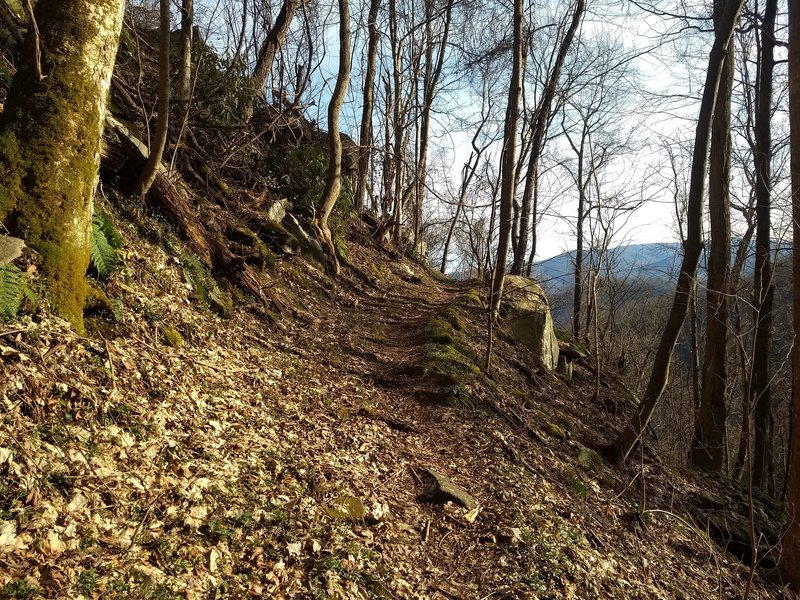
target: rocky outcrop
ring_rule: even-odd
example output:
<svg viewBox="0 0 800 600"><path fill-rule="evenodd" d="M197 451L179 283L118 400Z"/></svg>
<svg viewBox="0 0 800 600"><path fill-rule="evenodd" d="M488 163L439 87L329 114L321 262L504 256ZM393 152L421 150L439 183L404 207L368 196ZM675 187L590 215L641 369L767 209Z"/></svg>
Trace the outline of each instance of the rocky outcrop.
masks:
<svg viewBox="0 0 800 600"><path fill-rule="evenodd" d="M508 322L513 336L516 341L530 348L535 358L547 369L552 371L558 366L559 344L554 332L553 323L548 301L540 285L531 279L518 276L506 276L502 304L502 310Z"/></svg>

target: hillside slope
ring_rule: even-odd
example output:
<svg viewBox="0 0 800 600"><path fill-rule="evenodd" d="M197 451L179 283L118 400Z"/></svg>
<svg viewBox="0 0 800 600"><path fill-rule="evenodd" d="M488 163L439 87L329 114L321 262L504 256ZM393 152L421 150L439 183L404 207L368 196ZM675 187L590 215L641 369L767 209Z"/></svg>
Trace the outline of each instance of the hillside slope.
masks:
<svg viewBox="0 0 800 600"><path fill-rule="evenodd" d="M620 425L616 408L625 406L624 392L607 381L599 403L594 403L590 371L580 365L571 383L535 369L526 353L500 328L492 373L481 373L485 318L479 293L373 244L360 224L350 226L348 265L335 282L296 258L276 263L272 293L291 309L281 318L266 311L261 304L239 295L229 319L203 307L181 242L156 242L163 226L148 216L135 223L110 208L125 243L125 267L101 286L110 299L88 320L90 335L81 337L51 315L37 311L0 331L0 598L741 598L750 569L709 538L699 514L713 510L742 527L734 511L744 494L729 484L663 468L645 456L624 472L605 465L597 453ZM446 476L477 500L477 508L463 508L427 497L432 472ZM783 593L756 573L751 598L779 598Z"/></svg>

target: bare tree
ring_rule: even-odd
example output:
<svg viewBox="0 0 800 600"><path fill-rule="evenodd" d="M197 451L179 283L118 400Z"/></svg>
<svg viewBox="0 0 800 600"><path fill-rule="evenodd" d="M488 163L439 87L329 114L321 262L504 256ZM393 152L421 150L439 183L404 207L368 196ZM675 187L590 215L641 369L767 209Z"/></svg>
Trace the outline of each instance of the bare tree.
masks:
<svg viewBox="0 0 800 600"><path fill-rule="evenodd" d="M184 102L188 103L191 95L192 79L192 56L194 21L194 4L193 0L182 0L181 9L181 53L179 74L177 87L180 99Z"/></svg>
<svg viewBox="0 0 800 600"><path fill-rule="evenodd" d="M502 183L500 195L499 236L496 260L492 281L491 295L489 305L489 323L494 323L498 317L507 263L510 242L512 205L514 194L517 133L520 107L523 53L523 0L515 0L513 22L513 60L511 77L509 83L508 100L502 154ZM491 325L486 364L488 369L491 353Z"/></svg>
<svg viewBox="0 0 800 600"><path fill-rule="evenodd" d="M159 50L159 80L156 127L148 157L138 182L136 192L140 196L145 196L155 180L158 169L162 159L167 140L169 121L171 83L170 78L170 35L171 31L170 18L170 0L160 0Z"/></svg>
<svg viewBox="0 0 800 600"><path fill-rule="evenodd" d="M372 143L372 116L373 110L376 64L379 36L377 21L378 13L382 0L370 0L370 5L368 17L368 25L369 37L367 55L367 69L364 81L359 146L358 175L356 195L356 210L359 215L364 208L367 192L367 173L369 169Z"/></svg>
<svg viewBox="0 0 800 600"><path fill-rule="evenodd" d="M244 122L249 122L253 114L256 98L263 98L265 93L264 89L278 51L283 44L295 13L302 0L285 0L273 24L259 50L252 78L252 93L247 96L241 110Z"/></svg>
<svg viewBox="0 0 800 600"><path fill-rule="evenodd" d="M771 243L772 146L771 128L773 76L774 71L775 25L777 9L777 0L767 0L761 26L759 62L754 126L755 144L754 148L756 209L756 250L753 287L753 316L755 324L755 336L753 352L752 380L749 402L754 414L755 433L752 465L753 485L765 491L771 491L767 476L773 459L772 452L771 420L772 402L770 379L770 345L774 288L772 284Z"/></svg>
<svg viewBox="0 0 800 600"><path fill-rule="evenodd" d="M789 95L791 142L791 181L794 249L793 254L793 276L794 280L793 301L793 323L795 332L800 332L800 264L797 254L798 240L800 240L800 0L789 0ZM792 353L792 368L793 380L790 445L789 457L786 510L788 522L788 529L784 540L781 558L781 565L795 593L800 593L800 348L795 340Z"/></svg>
<svg viewBox="0 0 800 600"><path fill-rule="evenodd" d="M339 272L339 265L331 231L328 224L328 219L339 197L341 189L342 145L339 127L339 117L347 89L351 68L350 17L348 0L339 0L339 63L336 83L328 107L329 151L328 167L325 188L313 219L313 227L324 249L329 273L337 276Z"/></svg>

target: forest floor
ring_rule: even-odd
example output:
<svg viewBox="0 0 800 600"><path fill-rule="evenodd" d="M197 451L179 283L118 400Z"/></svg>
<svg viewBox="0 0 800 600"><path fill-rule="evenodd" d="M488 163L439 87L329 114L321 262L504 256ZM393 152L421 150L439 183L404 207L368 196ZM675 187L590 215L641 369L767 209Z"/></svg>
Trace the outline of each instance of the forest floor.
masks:
<svg viewBox="0 0 800 600"><path fill-rule="evenodd" d="M737 505L743 494L735 485L666 467L642 455L626 468L609 467L596 453L622 424L615 408L627 406L622 389L606 381L597 402L588 365L579 366L571 383L538 369L501 326L491 371L484 374L485 317L480 292L368 243L357 230L348 245L350 266L334 281L296 259L277 262L274 293L295 310L277 319L254 301L240 297L231 318L223 319L198 303L174 246L146 242L132 222L117 218L125 243L125 268L101 284L120 314L90 318L88 336L79 336L63 322L40 311L11 324L0 335L0 598L426 598L449 599L532 598L743 598L751 578L750 598L789 598L787 594L712 540L700 515ZM430 470L446 476L477 500L476 508L430 501Z"/></svg>

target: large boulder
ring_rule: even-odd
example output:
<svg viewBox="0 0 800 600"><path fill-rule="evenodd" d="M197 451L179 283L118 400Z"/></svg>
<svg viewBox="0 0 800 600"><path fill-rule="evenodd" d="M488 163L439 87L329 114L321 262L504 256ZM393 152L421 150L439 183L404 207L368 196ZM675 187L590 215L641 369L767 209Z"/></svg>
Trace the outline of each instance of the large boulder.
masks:
<svg viewBox="0 0 800 600"><path fill-rule="evenodd" d="M534 356L546 368L552 371L558 366L559 346L555 333L548 300L540 285L533 280L525 277L508 275L505 281L501 310L508 320L513 337L519 342L531 349Z"/></svg>

